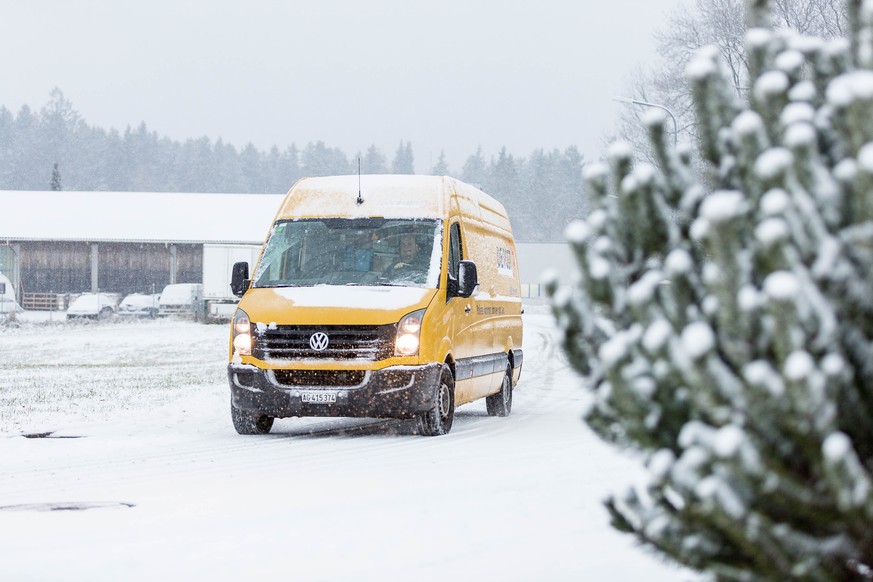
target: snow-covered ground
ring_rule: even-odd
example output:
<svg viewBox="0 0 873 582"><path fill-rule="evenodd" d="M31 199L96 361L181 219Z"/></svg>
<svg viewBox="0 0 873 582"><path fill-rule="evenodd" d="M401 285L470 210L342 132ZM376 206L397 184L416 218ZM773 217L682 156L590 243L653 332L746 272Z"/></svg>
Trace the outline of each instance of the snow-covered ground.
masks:
<svg viewBox="0 0 873 582"><path fill-rule="evenodd" d="M267 576L280 580L515 580L668 581L696 579L694 574L663 563L611 528L601 499L640 478L639 464L600 442L579 419L588 395L563 360L553 336L552 320L542 307L531 306L525 318L525 368L509 418L488 417L481 402L459 408L451 434L440 437L417 437L411 422L352 419L291 419L278 421L269 436L238 437L230 422L225 374L227 327L176 321L23 324L18 328L0 327L0 580L249 580ZM25 438L22 434L50 433L51 438Z"/></svg>

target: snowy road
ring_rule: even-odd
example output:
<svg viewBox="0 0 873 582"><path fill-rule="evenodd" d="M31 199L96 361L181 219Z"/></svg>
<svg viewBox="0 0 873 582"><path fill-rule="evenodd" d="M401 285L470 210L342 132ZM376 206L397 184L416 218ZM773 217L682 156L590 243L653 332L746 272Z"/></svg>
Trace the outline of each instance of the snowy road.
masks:
<svg viewBox="0 0 873 582"><path fill-rule="evenodd" d="M0 580L246 580L262 576L300 580L691 580L692 574L669 567L633 546L632 540L611 530L601 499L638 478L638 465L597 440L578 419L586 396L552 340L551 318L543 313L525 315L525 368L509 418L488 417L481 402L459 408L451 434L432 438L416 436L411 422L340 419L278 420L270 436L238 437L229 422L227 385L217 383L174 398L146 414L117 407L110 420L46 427L56 438L26 438L12 434L0 435ZM226 330L199 325L202 342L215 342L214 354L223 354ZM28 341L28 334L0 334L0 355ZM50 506L107 506L80 511L47 511ZM47 380L64 378L62 365ZM15 368L4 368L0 360L0 374L17 373Z"/></svg>

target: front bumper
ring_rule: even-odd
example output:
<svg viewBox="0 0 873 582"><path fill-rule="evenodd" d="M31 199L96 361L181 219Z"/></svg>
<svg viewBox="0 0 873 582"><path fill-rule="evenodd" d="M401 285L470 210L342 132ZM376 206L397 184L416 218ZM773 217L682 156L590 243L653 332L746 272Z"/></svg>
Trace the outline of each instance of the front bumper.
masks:
<svg viewBox="0 0 873 582"><path fill-rule="evenodd" d="M394 366L378 370L352 371L362 376L359 381L352 380L354 386L338 385L332 381L331 374L339 382L348 383L346 370L329 371L314 385L308 385L307 379L295 380L293 370L263 370L252 365L228 364L228 378L234 407L280 418L296 416L339 417L409 418L432 408L441 371L441 364L430 364L422 366ZM336 393L336 401L332 403L303 403L304 393L311 394Z"/></svg>

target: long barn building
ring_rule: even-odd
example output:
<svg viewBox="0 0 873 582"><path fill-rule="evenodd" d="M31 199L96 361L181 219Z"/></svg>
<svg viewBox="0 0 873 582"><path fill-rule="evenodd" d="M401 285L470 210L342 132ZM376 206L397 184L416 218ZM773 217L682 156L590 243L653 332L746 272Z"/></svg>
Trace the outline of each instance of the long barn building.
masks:
<svg viewBox="0 0 873 582"><path fill-rule="evenodd" d="M0 191L0 272L13 282L19 300L25 308L33 307L47 296L100 290L122 294L159 292L169 283L198 283L203 281L203 258L205 245L261 245L283 195L235 194L32 191Z"/></svg>

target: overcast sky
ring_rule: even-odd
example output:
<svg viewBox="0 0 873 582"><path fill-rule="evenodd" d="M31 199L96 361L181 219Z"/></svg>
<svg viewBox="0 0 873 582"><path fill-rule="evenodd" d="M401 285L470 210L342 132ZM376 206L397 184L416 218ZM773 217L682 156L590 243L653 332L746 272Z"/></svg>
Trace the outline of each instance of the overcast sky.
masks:
<svg viewBox="0 0 873 582"><path fill-rule="evenodd" d="M652 62L653 34L680 0L284 0L152 0L140 2L49 0L0 0L3 22L0 28L0 103L15 113L25 103L38 110L47 102L50 90L58 86L89 124L120 129L144 121L149 129L176 140L199 137L222 138L240 148L249 142L262 149L321 140L351 156L375 143L391 161L401 140L412 142L418 172L426 172L444 149L453 174L458 174L465 158L481 146L487 159L505 145L512 154L525 157L535 148L553 149L576 145L589 161L600 157L603 135L611 129L621 105L611 98L622 93L634 68Z"/></svg>

